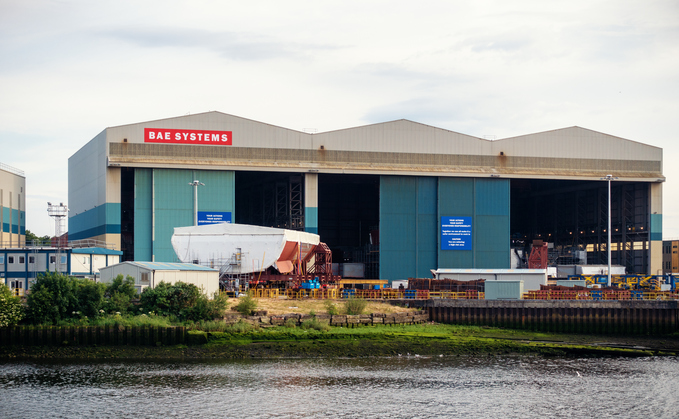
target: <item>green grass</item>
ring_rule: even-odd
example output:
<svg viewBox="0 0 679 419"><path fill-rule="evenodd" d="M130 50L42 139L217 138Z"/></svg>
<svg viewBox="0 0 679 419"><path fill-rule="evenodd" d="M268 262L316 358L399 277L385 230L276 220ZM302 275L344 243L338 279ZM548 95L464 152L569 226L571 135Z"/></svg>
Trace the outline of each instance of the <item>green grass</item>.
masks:
<svg viewBox="0 0 679 419"><path fill-rule="evenodd" d="M126 315L108 315L90 319L75 319L63 320L58 323L57 326L123 326L128 327L143 326L166 327L177 325L173 320L165 316L147 315L143 314L138 316Z"/></svg>

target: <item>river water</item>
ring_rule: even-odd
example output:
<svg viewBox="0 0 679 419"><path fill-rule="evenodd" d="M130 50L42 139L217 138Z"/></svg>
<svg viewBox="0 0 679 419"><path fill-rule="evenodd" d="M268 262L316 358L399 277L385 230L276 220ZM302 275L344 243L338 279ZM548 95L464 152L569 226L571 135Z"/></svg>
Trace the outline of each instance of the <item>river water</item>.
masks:
<svg viewBox="0 0 679 419"><path fill-rule="evenodd" d="M453 417L476 418L679 418L679 358L547 358L536 356L470 357L428 357L404 356L377 359L298 359L231 361L127 361L87 362L57 361L0 363L0 417L5 418L175 418L446 418Z"/></svg>

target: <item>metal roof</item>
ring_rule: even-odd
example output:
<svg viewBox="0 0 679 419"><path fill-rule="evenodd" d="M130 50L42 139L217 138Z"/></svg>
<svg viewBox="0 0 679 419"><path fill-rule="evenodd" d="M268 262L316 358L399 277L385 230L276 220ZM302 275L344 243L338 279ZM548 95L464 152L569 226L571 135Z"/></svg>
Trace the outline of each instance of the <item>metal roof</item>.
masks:
<svg viewBox="0 0 679 419"><path fill-rule="evenodd" d="M131 262L123 262L120 264L129 264L152 270L157 271L168 271L172 270L177 271L217 271L217 270L203 266L189 263L180 263L158 262L136 262L138 261Z"/></svg>
<svg viewBox="0 0 679 419"><path fill-rule="evenodd" d="M110 166L151 167L203 166L218 170L268 170L301 172L423 175L454 176L479 176L597 180L608 174L630 181L662 182L662 149L657 147L575 126L492 141L403 119L334 131L312 134L288 129L219 112L210 112L108 128L93 140L99 147L86 146L69 159L69 163L99 156L103 144ZM155 129L178 129L227 130L233 133L233 144L227 147L189 144L157 144L144 142L144 128Z"/></svg>
<svg viewBox="0 0 679 419"><path fill-rule="evenodd" d="M79 254L88 254L109 255L121 255L124 253L121 251L113 250L104 248L94 247L88 248L73 248L70 253Z"/></svg>

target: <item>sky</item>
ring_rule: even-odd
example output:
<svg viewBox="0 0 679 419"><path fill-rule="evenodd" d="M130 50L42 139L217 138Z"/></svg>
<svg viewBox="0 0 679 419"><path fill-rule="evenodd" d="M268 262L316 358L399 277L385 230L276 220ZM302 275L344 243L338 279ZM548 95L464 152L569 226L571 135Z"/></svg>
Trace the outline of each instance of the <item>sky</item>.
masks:
<svg viewBox="0 0 679 419"><path fill-rule="evenodd" d="M155 1L74 1L0 0L0 162L25 171L27 188L27 229L41 236L54 234L54 223L47 213L47 201L68 203L68 158L105 128L214 110L300 131L321 132L401 119L406 119L482 138L498 139L573 126L577 126L663 148L665 183L663 187L663 237L679 238L679 91L679 0L462 1L370 1L227 0Z"/></svg>

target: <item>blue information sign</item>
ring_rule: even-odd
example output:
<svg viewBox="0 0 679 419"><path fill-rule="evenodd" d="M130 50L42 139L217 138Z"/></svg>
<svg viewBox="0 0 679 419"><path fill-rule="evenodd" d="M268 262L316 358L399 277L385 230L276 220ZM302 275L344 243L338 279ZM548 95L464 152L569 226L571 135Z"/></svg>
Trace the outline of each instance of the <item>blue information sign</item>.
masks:
<svg viewBox="0 0 679 419"><path fill-rule="evenodd" d="M441 250L472 250L472 217L445 217L441 217Z"/></svg>
<svg viewBox="0 0 679 419"><path fill-rule="evenodd" d="M199 225L210 224L225 223L223 222L231 223L231 212L217 212L199 211L197 215L198 215L197 220Z"/></svg>

